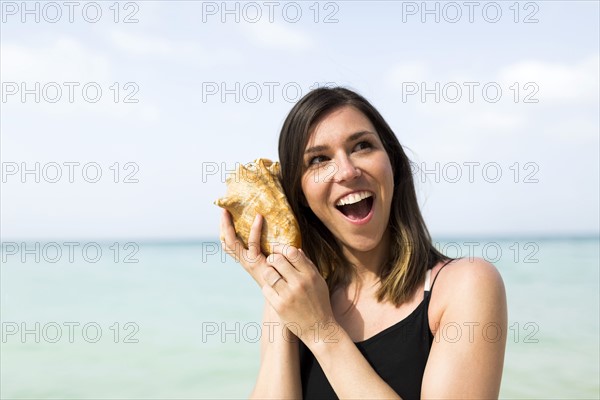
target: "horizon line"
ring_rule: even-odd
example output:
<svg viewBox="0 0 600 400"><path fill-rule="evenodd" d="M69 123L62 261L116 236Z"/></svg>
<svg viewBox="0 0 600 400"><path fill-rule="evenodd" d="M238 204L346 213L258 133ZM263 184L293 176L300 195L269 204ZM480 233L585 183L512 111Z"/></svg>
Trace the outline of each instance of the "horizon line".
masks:
<svg viewBox="0 0 600 400"><path fill-rule="evenodd" d="M129 243L155 245L177 245L186 244L188 245L206 243L217 243L220 241L218 236L202 236L204 237L172 238L140 238L124 237L102 238L88 238L84 237L76 238L7 238L9 239L0 238L0 244L20 242L30 243L77 242L99 243L97 244ZM494 234L450 234L432 235L432 242L441 241L470 240L498 240L502 241L517 240L540 240L544 241L567 240L588 240L595 239L600 240L600 232L582 232L580 233L572 233L518 234L508 234L504 233Z"/></svg>

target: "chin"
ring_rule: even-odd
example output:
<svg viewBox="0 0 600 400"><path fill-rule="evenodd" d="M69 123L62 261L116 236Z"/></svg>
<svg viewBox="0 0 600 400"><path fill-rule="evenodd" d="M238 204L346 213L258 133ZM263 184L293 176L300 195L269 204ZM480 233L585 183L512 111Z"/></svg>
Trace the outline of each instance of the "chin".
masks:
<svg viewBox="0 0 600 400"><path fill-rule="evenodd" d="M376 249L381 243L382 239L380 236L377 240L373 240L373 236L369 236L368 238L362 237L352 237L342 238L338 239L338 243L340 244L341 248L349 251L362 252L369 252Z"/></svg>

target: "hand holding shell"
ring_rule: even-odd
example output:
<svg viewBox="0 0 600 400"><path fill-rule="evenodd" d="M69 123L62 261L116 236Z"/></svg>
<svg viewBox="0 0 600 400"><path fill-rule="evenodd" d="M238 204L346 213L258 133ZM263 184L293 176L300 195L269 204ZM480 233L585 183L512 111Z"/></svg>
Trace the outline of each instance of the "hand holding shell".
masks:
<svg viewBox="0 0 600 400"><path fill-rule="evenodd" d="M215 204L228 210L232 215L236 233L246 248L248 248L248 239L251 227L256 214L261 214L264 218L261 236L261 250L263 254L270 255L273 245L290 245L301 248L301 237L298 223L285 196L280 181L280 164L267 159L258 159L253 163L238 166L235 172L226 177L227 191L225 196L216 200Z"/></svg>

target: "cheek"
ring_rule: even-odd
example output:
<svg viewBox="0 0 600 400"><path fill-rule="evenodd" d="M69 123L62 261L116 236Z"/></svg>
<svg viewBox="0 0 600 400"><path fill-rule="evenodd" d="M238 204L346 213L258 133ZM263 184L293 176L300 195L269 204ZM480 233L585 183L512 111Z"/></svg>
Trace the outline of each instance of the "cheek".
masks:
<svg viewBox="0 0 600 400"><path fill-rule="evenodd" d="M302 178L301 183L302 195L303 195L301 200L303 205L312 208L312 204L314 204L312 197L315 191L313 187L311 180L306 174Z"/></svg>
<svg viewBox="0 0 600 400"><path fill-rule="evenodd" d="M304 197L304 205L310 207L313 212L318 216L320 215L319 210L321 206L325 201L323 191L323 189L319 183L314 181L311 174L306 174L302 179L301 186Z"/></svg>
<svg viewBox="0 0 600 400"><path fill-rule="evenodd" d="M391 186L393 187L394 185L394 172L392 167L391 164L390 165L388 161L388 166L386 171L386 175Z"/></svg>
<svg viewBox="0 0 600 400"><path fill-rule="evenodd" d="M383 158L382 164L384 167L386 173L390 175L392 182L394 178L393 176L394 174L393 172L393 168L390 160L388 155L386 153Z"/></svg>
<svg viewBox="0 0 600 400"><path fill-rule="evenodd" d="M384 177L384 184L387 190L392 194L394 189L394 174L393 169L388 157L386 156L381 160L379 172L380 176Z"/></svg>

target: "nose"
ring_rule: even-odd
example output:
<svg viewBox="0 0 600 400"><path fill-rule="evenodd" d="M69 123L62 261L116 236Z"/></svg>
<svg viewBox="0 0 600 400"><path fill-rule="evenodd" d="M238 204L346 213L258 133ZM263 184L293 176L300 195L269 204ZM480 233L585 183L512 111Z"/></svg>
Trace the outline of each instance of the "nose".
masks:
<svg viewBox="0 0 600 400"><path fill-rule="evenodd" d="M336 169L333 177L335 182L339 182L348 181L356 178L361 175L361 171L353 162L349 157L346 156L338 158L335 165Z"/></svg>

